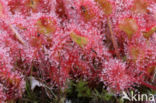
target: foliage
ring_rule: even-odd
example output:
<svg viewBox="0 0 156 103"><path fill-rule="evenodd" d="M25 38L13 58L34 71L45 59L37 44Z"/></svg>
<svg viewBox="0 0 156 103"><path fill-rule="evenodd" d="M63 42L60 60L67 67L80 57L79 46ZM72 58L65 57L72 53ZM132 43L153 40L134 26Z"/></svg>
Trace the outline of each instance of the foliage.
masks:
<svg viewBox="0 0 156 103"><path fill-rule="evenodd" d="M144 86L156 91L155 81L156 69L156 0L0 0L0 102L4 103L17 100L25 97L38 103L41 94L45 94L45 98L49 98L46 100L40 100L46 102L52 102L50 100L60 103L65 101L68 96L67 94L74 94L75 98L87 98L88 101L92 99L94 94L96 98L108 100L112 98L118 99L116 95L124 91L129 91ZM38 92L32 90L30 77L34 78L38 85ZM93 90L101 84L102 83L101 91L105 93L99 91ZM66 91L70 83L72 80L71 89L73 91ZM113 98L108 94L113 93ZM30 83L26 83L28 78Z"/></svg>

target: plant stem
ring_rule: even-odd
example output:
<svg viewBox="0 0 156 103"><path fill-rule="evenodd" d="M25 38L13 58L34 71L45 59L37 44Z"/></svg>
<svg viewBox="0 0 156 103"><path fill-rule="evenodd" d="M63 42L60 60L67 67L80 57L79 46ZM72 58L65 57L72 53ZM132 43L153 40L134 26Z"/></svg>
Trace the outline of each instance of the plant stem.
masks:
<svg viewBox="0 0 156 103"><path fill-rule="evenodd" d="M25 43L23 39L17 31L11 24L10 27L13 32L14 32L16 37L19 41L21 43L25 45Z"/></svg>
<svg viewBox="0 0 156 103"><path fill-rule="evenodd" d="M119 54L118 44L114 35L113 32L111 22L109 17L107 20L107 22L111 36L111 38L115 51L117 57L120 58L120 52Z"/></svg>

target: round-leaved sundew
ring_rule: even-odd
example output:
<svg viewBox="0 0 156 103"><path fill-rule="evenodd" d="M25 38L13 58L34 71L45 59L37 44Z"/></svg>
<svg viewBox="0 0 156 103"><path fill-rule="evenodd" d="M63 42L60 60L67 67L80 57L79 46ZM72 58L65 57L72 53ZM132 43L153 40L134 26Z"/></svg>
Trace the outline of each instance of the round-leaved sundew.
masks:
<svg viewBox="0 0 156 103"><path fill-rule="evenodd" d="M120 21L119 22L119 27L121 31L125 32L128 37L128 38L132 38L132 37L138 30L138 26L136 20L132 18L125 18Z"/></svg>
<svg viewBox="0 0 156 103"><path fill-rule="evenodd" d="M84 37L80 35L75 32L71 32L70 35L70 36L72 40L73 41L78 45L81 47L82 47L88 44L88 38L86 37Z"/></svg>
<svg viewBox="0 0 156 103"><path fill-rule="evenodd" d="M36 23L38 33L41 34L47 35L47 36L51 34L55 33L56 29L56 21L54 19L47 17L42 17L38 19Z"/></svg>
<svg viewBox="0 0 156 103"><path fill-rule="evenodd" d="M95 0L96 3L97 1L97 3L101 8L103 10L104 14L108 16L108 15L112 14L113 8L113 6L110 1L106 0Z"/></svg>
<svg viewBox="0 0 156 103"><path fill-rule="evenodd" d="M85 21L89 21L95 17L93 16L95 16L93 11L90 9L88 9L90 8L85 5L81 5L80 8L81 15L83 16L84 20Z"/></svg>
<svg viewBox="0 0 156 103"><path fill-rule="evenodd" d="M149 4L146 0L134 0L134 3L131 9L133 9L131 10L137 13L147 13L148 12L148 8Z"/></svg>

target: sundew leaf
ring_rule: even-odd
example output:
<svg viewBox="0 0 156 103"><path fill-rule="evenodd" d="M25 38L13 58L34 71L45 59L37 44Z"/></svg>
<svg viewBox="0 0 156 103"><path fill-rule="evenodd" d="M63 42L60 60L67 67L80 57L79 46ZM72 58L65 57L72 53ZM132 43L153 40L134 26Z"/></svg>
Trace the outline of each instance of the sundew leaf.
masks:
<svg viewBox="0 0 156 103"><path fill-rule="evenodd" d="M39 5L39 0L27 0L29 1L25 4L30 8L31 8L33 12L35 12L37 8L38 3Z"/></svg>
<svg viewBox="0 0 156 103"><path fill-rule="evenodd" d="M135 0L134 3L133 8L132 6L132 11L139 13L144 13L148 12L148 9L147 8L149 4L145 1L147 0Z"/></svg>
<svg viewBox="0 0 156 103"><path fill-rule="evenodd" d="M112 8L113 10L112 4L107 0L95 0L100 6L102 9L105 15L110 15L112 12Z"/></svg>
<svg viewBox="0 0 156 103"><path fill-rule="evenodd" d="M77 44L81 47L85 46L85 44L86 46L88 42L88 38L84 37L79 35L74 32L71 32L70 35L71 39Z"/></svg>
<svg viewBox="0 0 156 103"><path fill-rule="evenodd" d="M140 50L137 48L133 47L132 49L131 47L130 53L131 51L131 55L134 60L138 60L137 59L140 53Z"/></svg>
<svg viewBox="0 0 156 103"><path fill-rule="evenodd" d="M36 24L37 26L38 33L46 35L48 35L55 32L56 30L56 24L55 23L52 19L48 18L40 18L37 22Z"/></svg>
<svg viewBox="0 0 156 103"><path fill-rule="evenodd" d="M13 15L17 13L17 12L21 12L22 7L23 9L22 2L20 0L16 1L18 0L11 0L8 2L9 10Z"/></svg>
<svg viewBox="0 0 156 103"><path fill-rule="evenodd" d="M149 38L151 37L156 30L156 26L154 27L153 27L148 31L143 33L143 36L148 39Z"/></svg>
<svg viewBox="0 0 156 103"><path fill-rule="evenodd" d="M156 65L148 68L148 73L152 76L153 76L156 70Z"/></svg>
<svg viewBox="0 0 156 103"><path fill-rule="evenodd" d="M143 60L144 58L144 54L145 54L143 50L141 48L134 46L132 48L131 46L130 53L130 54L134 62L139 59L139 60Z"/></svg>
<svg viewBox="0 0 156 103"><path fill-rule="evenodd" d="M88 21L92 19L92 17L93 19L95 15L94 14L88 7L81 5L83 6L80 6L81 15L83 16L85 21Z"/></svg>
<svg viewBox="0 0 156 103"><path fill-rule="evenodd" d="M39 38L33 37L35 38L32 38L31 42L31 46L34 47L40 48L42 46L42 42Z"/></svg>
<svg viewBox="0 0 156 103"><path fill-rule="evenodd" d="M67 19L68 18L66 10L65 5L63 0L56 0L57 5L56 6L56 10L55 10L57 15L61 18L63 19Z"/></svg>
<svg viewBox="0 0 156 103"><path fill-rule="evenodd" d="M122 20L121 21L119 25L119 28L127 34L128 38L132 38L133 34L135 34L137 32L138 28L138 26L135 20L131 18L127 18Z"/></svg>

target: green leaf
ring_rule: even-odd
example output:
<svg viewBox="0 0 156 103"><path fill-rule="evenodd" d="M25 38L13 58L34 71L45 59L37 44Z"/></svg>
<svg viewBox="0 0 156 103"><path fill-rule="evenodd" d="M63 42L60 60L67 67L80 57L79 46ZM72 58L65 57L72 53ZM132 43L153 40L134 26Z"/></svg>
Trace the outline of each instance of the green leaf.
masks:
<svg viewBox="0 0 156 103"><path fill-rule="evenodd" d="M79 35L74 32L71 32L70 35L71 39L77 44L81 47L85 46L85 44L86 46L88 42L88 38L84 37Z"/></svg>
<svg viewBox="0 0 156 103"><path fill-rule="evenodd" d="M91 91L87 84L87 82L83 81L79 81L77 85L76 86L76 90L78 93L78 97L91 97Z"/></svg>
<svg viewBox="0 0 156 103"><path fill-rule="evenodd" d="M56 30L56 25L55 21L50 18L40 18L37 22L36 24L38 33L41 34L48 35L46 36L50 35L50 34L55 32Z"/></svg>

